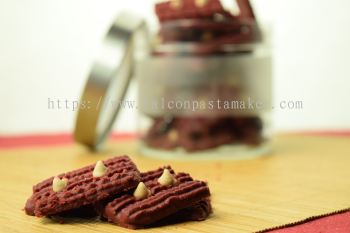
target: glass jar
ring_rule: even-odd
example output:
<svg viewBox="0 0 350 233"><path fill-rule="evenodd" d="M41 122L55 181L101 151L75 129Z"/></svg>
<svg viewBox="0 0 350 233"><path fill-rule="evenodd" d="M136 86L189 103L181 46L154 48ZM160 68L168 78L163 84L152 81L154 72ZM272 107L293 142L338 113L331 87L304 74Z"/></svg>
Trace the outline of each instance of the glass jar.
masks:
<svg viewBox="0 0 350 233"><path fill-rule="evenodd" d="M268 153L270 149L271 126L270 122L271 112L271 59L269 51L266 47L257 44L252 40L257 40L257 35L243 41L250 43L225 43L212 40L212 43L204 42L193 42L191 35L209 37L203 30L182 34L182 28L172 24L162 28L162 42L155 46L150 58L143 61L137 65L136 74L138 78L140 113L141 153L148 156L175 159L181 158L192 159L211 158L224 158L233 159L254 157ZM188 21L184 25L192 25L198 22Z"/></svg>
<svg viewBox="0 0 350 233"><path fill-rule="evenodd" d="M161 27L156 37L158 41L150 49L147 30L143 19L128 13L120 14L113 23L102 44L101 50L93 65L81 98L81 103L87 103L88 108L79 108L74 135L75 140L94 150L101 150L111 130L123 100L131 77L136 76L138 80L138 96L139 124L141 139L140 147L142 155L173 159L193 159L220 158L229 159L250 158L268 153L270 149L271 123L271 60L269 48L261 44L262 38L258 25L250 8L241 7L241 13L236 17L224 11L220 13L211 12L209 19L205 14L195 14L195 19L174 19L164 22L160 19ZM203 8L197 8L200 13ZM176 14L182 13L176 10Z"/></svg>

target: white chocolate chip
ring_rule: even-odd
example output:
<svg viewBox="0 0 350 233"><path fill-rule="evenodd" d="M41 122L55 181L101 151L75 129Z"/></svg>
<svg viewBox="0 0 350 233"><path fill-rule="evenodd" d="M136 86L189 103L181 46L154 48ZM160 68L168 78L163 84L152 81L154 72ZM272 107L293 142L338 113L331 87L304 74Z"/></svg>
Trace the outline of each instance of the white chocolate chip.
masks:
<svg viewBox="0 0 350 233"><path fill-rule="evenodd" d="M93 177L100 177L104 175L107 171L107 167L104 165L102 161L97 161L97 162L93 171Z"/></svg>
<svg viewBox="0 0 350 233"><path fill-rule="evenodd" d="M136 199L136 200L140 200L146 198L151 195L151 192L150 191L143 182L140 182L135 190L133 194Z"/></svg>
<svg viewBox="0 0 350 233"><path fill-rule="evenodd" d="M223 15L219 13L215 13L213 16L215 22L221 22L225 21L226 17Z"/></svg>
<svg viewBox="0 0 350 233"><path fill-rule="evenodd" d="M63 190L67 185L68 184L68 180L67 178L63 178L61 179L58 177L54 177L52 184L52 188L54 192L59 192Z"/></svg>
<svg viewBox="0 0 350 233"><path fill-rule="evenodd" d="M182 5L182 0L171 0L170 2L170 6L175 9L179 9Z"/></svg>
<svg viewBox="0 0 350 233"><path fill-rule="evenodd" d="M161 185L166 186L170 186L176 183L176 180L175 179L168 169L164 169L163 172L163 174L159 177L158 181Z"/></svg>
<svg viewBox="0 0 350 233"><path fill-rule="evenodd" d="M195 3L196 6L198 7L202 7L206 5L208 1L209 0L196 0Z"/></svg>
<svg viewBox="0 0 350 233"><path fill-rule="evenodd" d="M173 129L169 131L168 136L169 140L173 142L176 142L178 139L178 132L174 129Z"/></svg>

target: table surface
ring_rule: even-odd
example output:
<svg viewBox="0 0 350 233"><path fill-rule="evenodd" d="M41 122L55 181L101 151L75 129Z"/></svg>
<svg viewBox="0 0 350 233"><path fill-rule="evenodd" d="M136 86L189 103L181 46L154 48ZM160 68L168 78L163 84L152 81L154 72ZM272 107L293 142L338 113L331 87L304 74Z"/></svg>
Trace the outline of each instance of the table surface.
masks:
<svg viewBox="0 0 350 233"><path fill-rule="evenodd" d="M37 218L25 215L22 209L26 200L30 196L32 185L50 176L78 168L115 155L127 154L131 156L141 171L145 171L169 163L178 171L188 171L196 178L208 181L212 194L214 213L208 220L201 222L189 222L145 230L141 232L252 232L296 221L312 216L350 207L350 139L345 137L317 137L298 135L280 135L274 139L274 154L252 160L228 161L172 162L147 158L138 155L136 141L128 140L108 144L106 152L96 154L92 154L81 146L73 145L0 150L0 232L52 232L136 232L103 222L90 220L70 219L64 224L45 218Z"/></svg>

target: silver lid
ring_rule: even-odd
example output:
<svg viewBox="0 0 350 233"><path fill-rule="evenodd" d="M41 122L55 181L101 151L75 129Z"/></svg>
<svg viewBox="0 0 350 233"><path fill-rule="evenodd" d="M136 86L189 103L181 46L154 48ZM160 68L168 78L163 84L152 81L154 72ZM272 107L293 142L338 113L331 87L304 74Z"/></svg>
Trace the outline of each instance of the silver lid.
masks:
<svg viewBox="0 0 350 233"><path fill-rule="evenodd" d="M147 52L148 40L148 36L145 23L143 19L135 15L125 12L118 15L105 37L96 59L93 64L80 101L83 105L79 108L75 126L74 137L76 141L85 145L95 150L99 149L109 134L111 130L119 110L119 104L112 104L112 102L119 103L124 97L133 73L133 67L135 60L135 46L137 34L141 33L145 34L139 42L143 42L142 52Z"/></svg>

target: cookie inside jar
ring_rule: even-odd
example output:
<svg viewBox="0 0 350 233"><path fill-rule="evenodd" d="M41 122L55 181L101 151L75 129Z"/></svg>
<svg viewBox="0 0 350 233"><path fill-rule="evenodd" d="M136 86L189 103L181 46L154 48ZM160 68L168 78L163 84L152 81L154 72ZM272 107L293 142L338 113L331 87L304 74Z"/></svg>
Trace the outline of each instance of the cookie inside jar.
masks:
<svg viewBox="0 0 350 233"><path fill-rule="evenodd" d="M264 46L262 33L249 0L236 0L238 11L231 11L219 0L210 0L199 3L196 1L182 1L175 7L167 2L158 3L155 8L160 25L150 58L138 66L137 74L139 78L140 132L142 136L142 154L165 158L215 158L219 157L233 159L248 155L248 157L265 154L269 151L271 100L271 59L269 51Z"/></svg>

